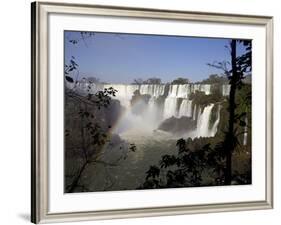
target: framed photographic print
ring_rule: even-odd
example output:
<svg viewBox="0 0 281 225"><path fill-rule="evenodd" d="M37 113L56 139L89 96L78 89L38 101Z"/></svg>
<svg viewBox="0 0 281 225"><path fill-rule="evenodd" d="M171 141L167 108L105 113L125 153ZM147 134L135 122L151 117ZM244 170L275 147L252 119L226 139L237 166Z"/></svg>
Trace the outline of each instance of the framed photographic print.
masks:
<svg viewBox="0 0 281 225"><path fill-rule="evenodd" d="M32 7L32 222L36 223L150 216L262 209L273 208L272 162L273 154L273 45L272 41L273 17L222 14L104 6L35 2Z"/></svg>

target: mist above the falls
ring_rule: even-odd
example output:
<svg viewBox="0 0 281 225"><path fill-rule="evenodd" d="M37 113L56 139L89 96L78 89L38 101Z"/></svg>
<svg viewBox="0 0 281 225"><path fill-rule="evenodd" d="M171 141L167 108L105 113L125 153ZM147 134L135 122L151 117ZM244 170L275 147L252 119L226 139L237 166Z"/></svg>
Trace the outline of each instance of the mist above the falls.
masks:
<svg viewBox="0 0 281 225"><path fill-rule="evenodd" d="M124 110L122 112L118 121L113 127L112 132L122 135L130 133L138 135L142 134L149 135L167 135L174 138L183 137L189 137L193 138L198 137L211 137L215 136L220 120L220 102L212 102L202 105L190 98L191 95L199 92L205 98L212 94L212 84L206 84L143 84L139 85L135 84L107 84L79 83L76 88L79 93L89 89L89 85L92 93L111 87L117 90L116 97L113 98L119 101ZM221 96L227 96L229 93L229 85L222 84L220 87Z"/></svg>
<svg viewBox="0 0 281 225"><path fill-rule="evenodd" d="M220 118L219 115L220 107L216 107L216 110L214 111L215 106L214 102L204 106L198 105L189 99L190 94L199 91L207 95L211 95L211 85L207 84L199 84L169 85L161 84L141 85L105 84L102 88L112 87L117 90L116 98L125 109L120 118L113 131L121 135L132 133L130 134L141 135L156 136L163 135L170 138L187 137L195 138L196 137L213 137L216 133ZM227 86L221 87L222 95L226 95L228 90ZM215 114L216 120L210 126L210 123L212 114ZM163 127L163 123L167 125L165 130L160 128Z"/></svg>

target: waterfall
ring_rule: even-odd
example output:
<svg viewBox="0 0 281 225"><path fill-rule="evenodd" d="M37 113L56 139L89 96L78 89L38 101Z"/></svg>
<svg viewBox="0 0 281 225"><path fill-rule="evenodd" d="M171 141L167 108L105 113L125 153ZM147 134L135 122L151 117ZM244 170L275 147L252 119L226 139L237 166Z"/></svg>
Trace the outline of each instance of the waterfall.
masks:
<svg viewBox="0 0 281 225"><path fill-rule="evenodd" d="M207 95L211 95L212 85L208 84L143 84L139 85L135 84L98 84L90 83L85 80L74 84L66 82L66 87L74 90L86 96L89 93L95 94L97 92L111 87L117 90L116 96L114 98L120 101L120 103L125 109L122 119L120 121L120 132L132 126L144 127L146 131L150 129L152 130L157 128L161 122L171 117L181 118L182 117L187 117L191 118L196 122L197 126L196 130L193 131L194 137L200 137L198 136L207 137L216 135L218 125L220 120L220 110L221 106L218 107L217 116L213 126L209 129L209 122L214 104L211 104L203 108L193 102L189 99L189 95L198 91L204 92ZM144 101L135 102L134 106L131 105L131 99L137 89L141 95L146 95L150 96L148 103L142 102ZM229 95L230 85L221 85L223 97ZM133 109L135 110L138 108L143 109L141 113L137 115L133 114ZM243 144L247 138L247 135L245 131ZM164 100L159 101L159 97L163 97L166 96Z"/></svg>
<svg viewBox="0 0 281 225"><path fill-rule="evenodd" d="M200 85L200 91L204 92L206 95L210 95L211 93L211 85L209 84L203 84L205 85Z"/></svg>
<svg viewBox="0 0 281 225"><path fill-rule="evenodd" d="M196 120L197 122L197 129L198 129L200 125L200 121L199 123L200 119L200 118L204 111L203 112L200 106L199 106L197 110Z"/></svg>
<svg viewBox="0 0 281 225"><path fill-rule="evenodd" d="M230 85L228 84L223 84L222 87L222 95L224 96L228 96L230 92Z"/></svg>
<svg viewBox="0 0 281 225"><path fill-rule="evenodd" d="M116 97L121 103L121 105L125 106L126 108L130 108L130 101L135 91L139 89L139 86L137 85L133 85L115 84L106 84L102 87L104 88L108 88L111 87L117 90Z"/></svg>
<svg viewBox="0 0 281 225"><path fill-rule="evenodd" d="M183 99L179 109L178 117L186 116L187 117L192 117L192 100L184 99Z"/></svg>
<svg viewBox="0 0 281 225"><path fill-rule="evenodd" d="M168 97L177 97L178 89L179 85L170 85L169 88L169 92Z"/></svg>
<svg viewBox="0 0 281 225"><path fill-rule="evenodd" d="M164 112L163 116L164 118L168 118L172 116L177 117L185 116L190 117L196 118L195 112L192 113L192 103L188 98L190 93L194 93L197 91L201 91L208 95L211 93L211 85L205 84L185 84L181 85L171 85L169 86L169 90L167 98L165 99L164 108ZM179 97L183 99L178 111L177 110L177 105ZM195 105L194 111L196 111L196 107Z"/></svg>
<svg viewBox="0 0 281 225"><path fill-rule="evenodd" d="M192 119L195 120L196 120L196 115L197 105L195 103L193 110Z"/></svg>
<svg viewBox="0 0 281 225"><path fill-rule="evenodd" d="M203 110L201 114L199 109L199 113L197 121L196 136L197 137L207 137L212 136L211 130L209 128L209 123L212 110L214 106L214 104L211 104L203 108Z"/></svg>
<svg viewBox="0 0 281 225"><path fill-rule="evenodd" d="M177 114L177 102L178 98L174 97L167 97L165 100L164 105L163 118L166 119L170 117L178 115Z"/></svg>
<svg viewBox="0 0 281 225"><path fill-rule="evenodd" d="M195 85L192 85L191 89L191 93L196 93L194 92L199 91L199 85L197 84L193 84Z"/></svg>
<svg viewBox="0 0 281 225"><path fill-rule="evenodd" d="M158 85L146 84L142 84L144 85L140 85L140 94L145 95L143 94L148 94L153 97L158 97L162 95L164 95L165 85L162 84Z"/></svg>
<svg viewBox="0 0 281 225"><path fill-rule="evenodd" d="M172 85L174 86L178 86L177 89L178 90L177 95L176 97L181 98L188 98L188 96L190 93L190 85L188 84L184 84L186 85Z"/></svg>
<svg viewBox="0 0 281 225"><path fill-rule="evenodd" d="M213 127L212 127L210 132L210 136L215 136L216 132L217 134L217 130L220 120L220 115L221 105L218 105L217 114L217 118L214 124L213 123Z"/></svg>
<svg viewBox="0 0 281 225"><path fill-rule="evenodd" d="M66 81L66 86L69 88L75 88L80 91L85 91L90 90L89 93L95 93L100 90L111 87L118 90L119 96L125 98L132 95L135 90L139 90L141 95L147 94L151 96L156 97L163 96L165 91L165 84L143 84L139 85L133 84L100 84L90 83L85 80L83 80L75 84ZM207 95L211 94L211 84L181 84L179 85L169 85L169 91L168 96L171 97L184 98L188 98L189 93L194 93L198 91L204 92ZM230 85L222 85L222 92L223 96L229 95Z"/></svg>
<svg viewBox="0 0 281 225"><path fill-rule="evenodd" d="M175 116L176 112L177 100L176 96L177 94L177 86L175 85L170 85L169 87L169 91L168 95L165 100L164 102L163 117L164 119L168 118L172 116Z"/></svg>

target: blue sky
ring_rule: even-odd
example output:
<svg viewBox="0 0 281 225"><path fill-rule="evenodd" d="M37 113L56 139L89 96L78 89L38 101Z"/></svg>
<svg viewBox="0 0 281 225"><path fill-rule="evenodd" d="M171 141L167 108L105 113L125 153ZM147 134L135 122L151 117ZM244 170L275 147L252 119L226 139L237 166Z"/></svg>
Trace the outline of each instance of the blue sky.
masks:
<svg viewBox="0 0 281 225"><path fill-rule="evenodd" d="M211 74L222 72L206 64L218 61L230 60L229 51L224 47L229 44L229 39L207 38L150 35L128 34L100 33L95 33L92 37L85 39L85 42L81 40L80 32L71 32L65 31L65 62L66 64L73 55L79 65L80 78L93 76L99 78L101 81L111 83L130 83L136 78L146 79L152 77L156 77L161 78L164 83L169 82L178 77L183 77L188 78L194 82L207 78ZM78 44L73 44L68 41L72 39L79 39ZM243 46L238 46L238 54L244 51Z"/></svg>

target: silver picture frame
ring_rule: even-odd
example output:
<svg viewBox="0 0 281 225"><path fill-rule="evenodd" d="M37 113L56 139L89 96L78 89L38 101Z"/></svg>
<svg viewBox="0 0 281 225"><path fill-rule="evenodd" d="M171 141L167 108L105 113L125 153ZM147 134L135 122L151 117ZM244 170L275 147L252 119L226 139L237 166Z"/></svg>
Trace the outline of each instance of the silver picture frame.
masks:
<svg viewBox="0 0 281 225"><path fill-rule="evenodd" d="M138 217L187 214L246 210L269 209L273 208L273 18L269 16L261 16L197 12L175 11L144 8L130 8L111 6L74 4L39 2L35 2L31 4L32 50L32 132L31 175L32 179L31 188L31 222L36 223L74 221ZM145 208L96 211L49 213L48 178L48 107L49 103L48 90L48 15L52 13L74 15L98 15L116 17L134 17L152 19L159 19L183 21L192 21L226 23L241 25L245 24L263 26L266 30L266 54L265 58L266 70L266 118L265 145L266 153L265 157L266 163L266 183L265 192L266 199L262 201L253 201L237 203L219 203L198 205L172 206Z"/></svg>

